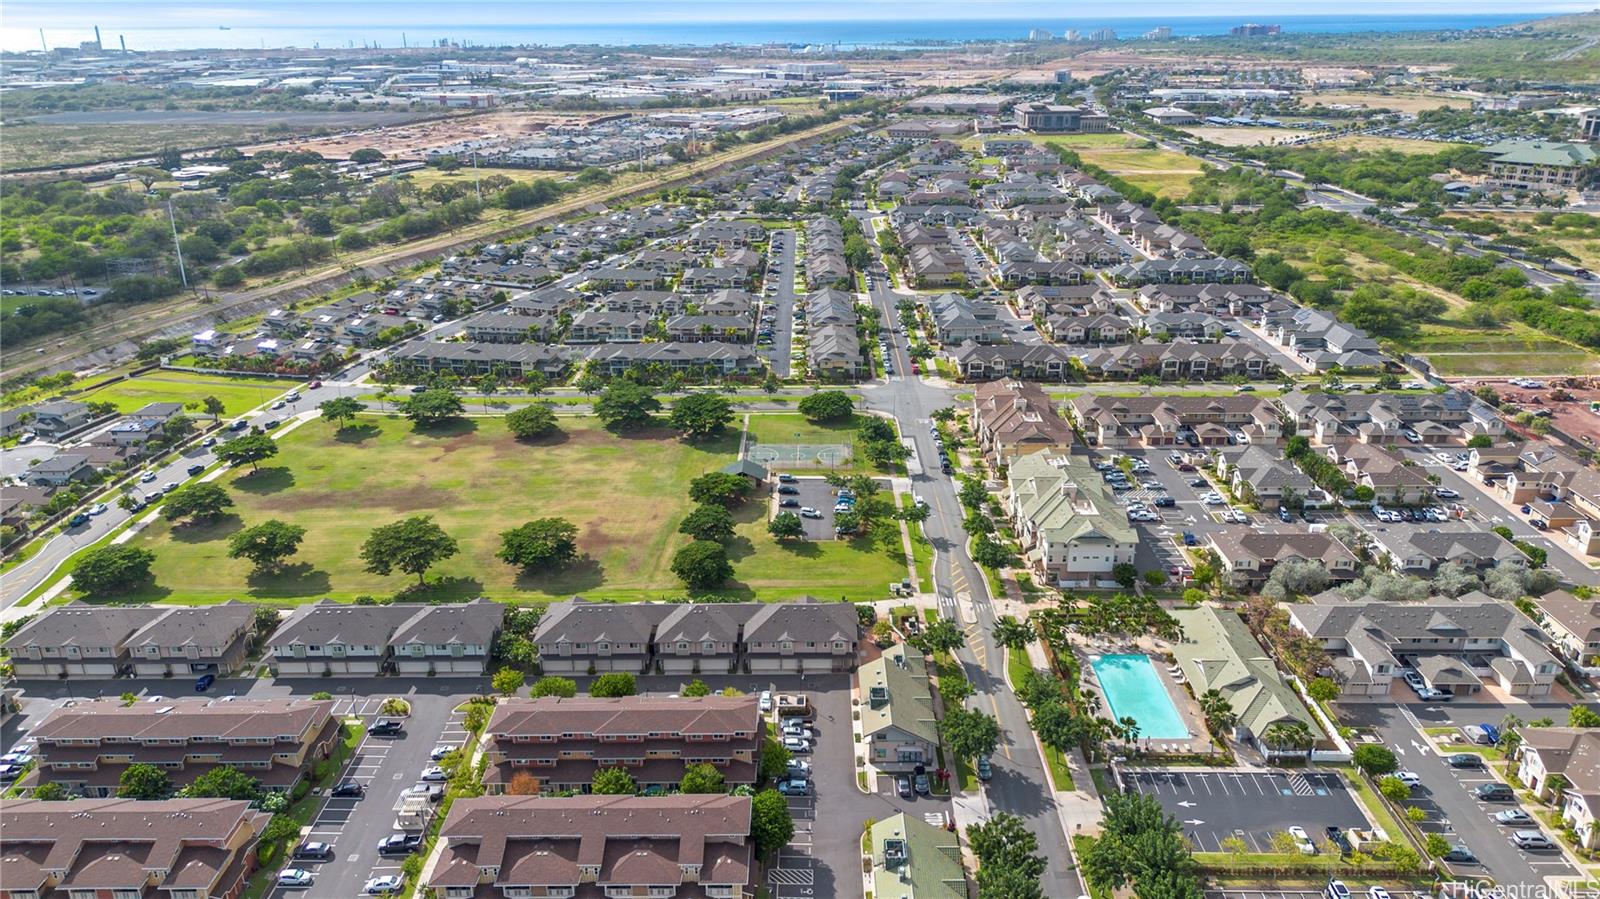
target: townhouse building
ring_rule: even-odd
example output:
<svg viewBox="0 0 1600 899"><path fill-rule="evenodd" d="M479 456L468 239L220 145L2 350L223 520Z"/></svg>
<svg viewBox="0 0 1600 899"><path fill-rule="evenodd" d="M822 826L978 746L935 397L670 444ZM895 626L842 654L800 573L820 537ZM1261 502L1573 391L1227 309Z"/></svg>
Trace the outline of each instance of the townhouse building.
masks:
<svg viewBox="0 0 1600 899"><path fill-rule="evenodd" d="M1274 447L1250 445L1241 449L1224 450L1218 454L1217 471L1219 476L1225 478L1236 495L1265 510L1276 510L1292 497L1304 498L1315 489L1315 483L1296 466L1282 457L1282 451Z"/></svg>
<svg viewBox="0 0 1600 899"><path fill-rule="evenodd" d="M1075 357L1065 348L1047 344L981 344L967 340L956 347L946 346L945 351L964 381L982 381L1005 377L1058 382L1081 370Z"/></svg>
<svg viewBox="0 0 1600 899"><path fill-rule="evenodd" d="M566 342L575 344L590 343L640 343L650 331L651 320L648 315L636 312L585 310L573 316L568 325Z"/></svg>
<svg viewBox="0 0 1600 899"><path fill-rule="evenodd" d="M340 723L332 714L333 700L232 698L228 701L176 700L161 703L139 702L127 706L118 699L92 699L55 709L33 729L37 770L26 777L29 785L58 782L71 793L91 797L109 797L116 793L122 773L133 764L148 764L163 769L179 789L218 765L228 765L258 780L269 791L290 791L319 761L329 757L339 738Z"/></svg>
<svg viewBox="0 0 1600 899"><path fill-rule="evenodd" d="M940 738L931 692L932 685L925 657L914 647L901 644L886 649L880 657L862 665L858 677L861 724L868 762L878 770L888 773L909 773L936 765Z"/></svg>
<svg viewBox="0 0 1600 899"><path fill-rule="evenodd" d="M1121 397L1084 393L1070 401L1068 407L1087 443L1106 447L1141 446L1190 446L1222 447L1232 444L1234 430L1243 432L1252 445L1277 445L1282 435L1280 416L1270 401L1247 395L1210 397L1150 396Z"/></svg>
<svg viewBox="0 0 1600 899"><path fill-rule="evenodd" d="M1327 453L1329 460L1343 467L1352 484L1371 488L1376 501L1386 505L1413 506L1431 503L1435 495L1435 486L1421 467L1407 464L1404 459L1387 446L1367 443L1335 443L1328 448Z"/></svg>
<svg viewBox="0 0 1600 899"><path fill-rule="evenodd" d="M1306 602L1287 605L1291 625L1319 642L1328 653L1343 691L1353 695L1388 695L1393 681L1406 669L1415 669L1429 686L1462 695L1478 694L1488 681L1512 696L1548 696L1561 665L1546 647L1547 639L1537 626L1514 607L1476 592L1455 598L1438 598L1412 604L1347 599L1332 590Z"/></svg>
<svg viewBox="0 0 1600 899"><path fill-rule="evenodd" d="M718 340L692 342L603 344L590 353L589 360L600 373L615 376L633 368L643 369L658 368L665 370L703 373L708 376L736 376L758 374L765 369L762 360L751 345L730 343Z"/></svg>
<svg viewBox="0 0 1600 899"><path fill-rule="evenodd" d="M1580 844L1588 850L1600 844L1600 775L1600 733L1588 728L1520 726L1516 732L1520 740L1515 755L1517 780L1541 800L1555 801L1563 824L1571 828Z"/></svg>
<svg viewBox="0 0 1600 899"><path fill-rule="evenodd" d="M1303 561L1321 566L1334 581L1350 580L1359 573L1360 567L1358 558L1338 540L1325 532L1315 533L1299 527L1287 527L1279 530L1264 531L1225 529L1210 532L1207 538L1210 548L1218 554L1224 570L1248 581L1251 586L1258 586L1268 578L1277 564L1287 561Z"/></svg>
<svg viewBox="0 0 1600 899"><path fill-rule="evenodd" d="M1436 526L1386 529L1373 535L1374 548L1390 559L1395 571L1426 577L1435 572L1440 565L1451 562L1479 571L1500 566L1527 566L1528 559L1520 551L1494 531L1480 530L1463 522Z"/></svg>
<svg viewBox="0 0 1600 899"><path fill-rule="evenodd" d="M575 674L612 672L697 674L728 673L807 673L855 670L859 625L851 604L822 602L810 597L776 603L684 604L594 602L577 597L550 605L533 636L545 673Z"/></svg>
<svg viewBox="0 0 1600 899"><path fill-rule="evenodd" d="M1322 445L1355 441L1366 443L1391 443L1403 440L1431 444L1466 441L1480 433L1493 438L1503 436L1506 428L1497 413L1479 398L1460 391L1449 391L1441 394L1388 392L1367 394L1351 393L1307 392L1296 390L1279 397L1279 404L1296 425L1297 432Z"/></svg>
<svg viewBox="0 0 1600 899"><path fill-rule="evenodd" d="M268 639L270 663L280 677L411 675L484 675L495 638L504 619L505 607L482 598L466 603L440 605L397 603L382 605L353 605L326 600L296 608Z"/></svg>
<svg viewBox="0 0 1600 899"><path fill-rule="evenodd" d="M690 765L711 764L731 787L756 783L765 725L754 695L727 696L712 695L703 697L632 696L620 698L564 697L516 698L498 704L486 728L488 764L483 782L491 794L505 792L516 779L519 792L589 791L595 773L602 768L623 768L642 790L674 791Z"/></svg>
<svg viewBox="0 0 1600 899"><path fill-rule="evenodd" d="M166 899L238 899L256 868L258 843L272 816L244 801L208 798L149 801L126 799L82 799L72 802L16 799L0 805L0 831L3 835L4 882L0 890L9 899L31 899L162 896Z"/></svg>
<svg viewBox="0 0 1600 899"><path fill-rule="evenodd" d="M18 630L4 645L17 679L62 678L110 678L125 675L152 677L234 673L247 659L256 609L244 602L231 601L217 605L171 608L140 606L106 606L75 602L47 610Z"/></svg>
<svg viewBox="0 0 1600 899"><path fill-rule="evenodd" d="M1579 599L1566 590L1556 590L1535 599L1533 603L1536 613L1532 616L1550 638L1552 644L1562 657L1581 667L1600 667L1600 613L1599 604L1587 599Z"/></svg>
<svg viewBox="0 0 1600 899"><path fill-rule="evenodd" d="M753 893L756 867L750 838L751 800L747 796L682 794L667 796L579 796L565 797L487 796L454 801L438 836L444 847L426 882L430 892L444 899L514 899L531 896L646 896L661 899L741 899Z"/></svg>

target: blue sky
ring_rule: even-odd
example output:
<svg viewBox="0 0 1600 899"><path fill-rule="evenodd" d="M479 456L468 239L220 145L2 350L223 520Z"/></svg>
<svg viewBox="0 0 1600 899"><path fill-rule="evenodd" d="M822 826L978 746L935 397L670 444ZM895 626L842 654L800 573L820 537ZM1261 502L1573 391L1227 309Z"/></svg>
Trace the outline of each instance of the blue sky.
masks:
<svg viewBox="0 0 1600 899"><path fill-rule="evenodd" d="M6 0L5 30L77 28L97 24L107 29L226 25L238 27L277 25L361 26L381 22L447 26L452 24L617 23L712 21L745 21L1047 18L1054 20L1082 17L1242 16L1259 17L1328 14L1495 13L1524 12L1530 15L1593 8L1594 2L1516 2L1512 0L1301 0L1210 2L1158 0L1113 9L1099 3L1041 2L1037 0L809 0L805 3L758 3L742 0L474 0L470 4L423 0L241 0L213 3L177 0L77 0L65 3L40 0Z"/></svg>

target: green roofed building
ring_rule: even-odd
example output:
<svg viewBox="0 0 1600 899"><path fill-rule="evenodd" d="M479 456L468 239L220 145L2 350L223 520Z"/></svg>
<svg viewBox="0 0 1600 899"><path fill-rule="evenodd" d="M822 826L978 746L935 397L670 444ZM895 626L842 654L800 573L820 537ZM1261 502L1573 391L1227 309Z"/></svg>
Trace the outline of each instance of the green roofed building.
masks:
<svg viewBox="0 0 1600 899"><path fill-rule="evenodd" d="M1481 148L1487 157L1490 175L1487 186L1503 190L1569 190L1579 187L1581 171L1600 158L1595 149L1586 144L1529 140L1506 140Z"/></svg>
<svg viewBox="0 0 1600 899"><path fill-rule="evenodd" d="M902 644L885 651L881 657L859 667L862 726L871 764L883 772L908 773L920 766L931 767L935 764L939 737L926 661L919 650Z"/></svg>
<svg viewBox="0 0 1600 899"><path fill-rule="evenodd" d="M1109 579L1116 564L1134 562L1139 537L1128 521L1128 511L1115 503L1101 475L1092 468L1087 458L1047 450L1014 459L1008 470L1007 506L1028 565L1043 580L1064 586L1084 586Z"/></svg>
<svg viewBox="0 0 1600 899"><path fill-rule="evenodd" d="M1238 719L1232 737L1239 742L1258 744L1263 733L1274 723L1301 722L1319 741L1326 735L1294 690L1280 674L1269 654L1263 649L1238 613L1205 604L1196 608L1174 610L1172 614L1182 628L1183 640L1173 645L1173 653L1196 698L1213 688L1227 699Z"/></svg>
<svg viewBox="0 0 1600 899"><path fill-rule="evenodd" d="M875 899L966 899L968 894L965 869L962 864L959 842L955 834L917 818L901 813L874 824L870 830L872 858L872 894Z"/></svg>

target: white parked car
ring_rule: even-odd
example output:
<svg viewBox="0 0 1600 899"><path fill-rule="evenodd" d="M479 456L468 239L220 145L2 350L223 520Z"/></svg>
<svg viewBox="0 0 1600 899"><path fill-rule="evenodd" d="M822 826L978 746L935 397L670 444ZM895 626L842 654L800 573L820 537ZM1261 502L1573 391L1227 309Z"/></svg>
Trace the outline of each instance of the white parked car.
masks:
<svg viewBox="0 0 1600 899"><path fill-rule="evenodd" d="M1311 840L1306 830L1302 827L1296 825L1288 827L1288 832L1294 840L1296 848L1303 854L1312 855L1317 853L1316 846Z"/></svg>
<svg viewBox="0 0 1600 899"><path fill-rule="evenodd" d="M277 879L277 885L284 887L309 887L313 882L313 876L308 870L297 868L286 868L279 872Z"/></svg>
<svg viewBox="0 0 1600 899"><path fill-rule="evenodd" d="M770 712L774 707L774 696L770 690L765 690L760 693L758 701L758 707L761 712Z"/></svg>

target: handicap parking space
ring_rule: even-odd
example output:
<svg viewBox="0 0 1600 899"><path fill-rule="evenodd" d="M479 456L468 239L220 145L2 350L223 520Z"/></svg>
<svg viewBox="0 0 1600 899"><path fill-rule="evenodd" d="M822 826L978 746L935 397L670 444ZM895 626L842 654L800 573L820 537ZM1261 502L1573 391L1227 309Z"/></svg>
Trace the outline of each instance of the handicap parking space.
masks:
<svg viewBox="0 0 1600 899"><path fill-rule="evenodd" d="M1222 851L1221 841L1233 836L1241 837L1252 851L1270 851L1272 835L1295 825L1305 828L1313 840L1320 842L1328 825L1345 829L1368 826L1364 816L1339 774L1328 772L1245 772L1166 769L1125 769L1122 773L1123 789L1155 797L1168 813L1179 819L1185 834L1200 851Z"/></svg>

